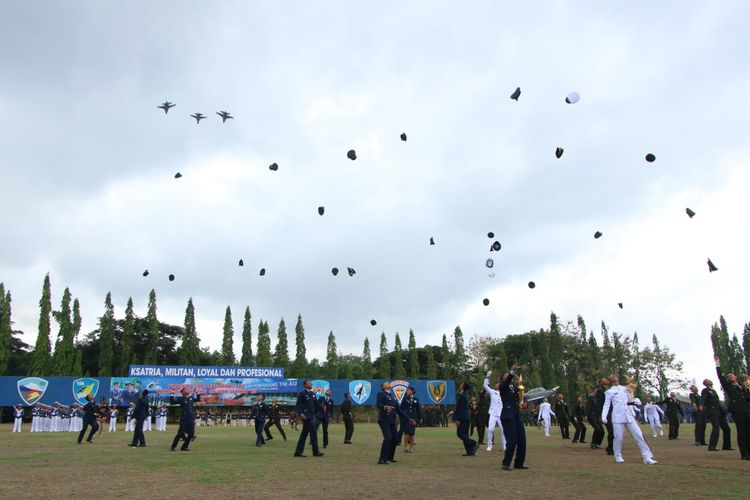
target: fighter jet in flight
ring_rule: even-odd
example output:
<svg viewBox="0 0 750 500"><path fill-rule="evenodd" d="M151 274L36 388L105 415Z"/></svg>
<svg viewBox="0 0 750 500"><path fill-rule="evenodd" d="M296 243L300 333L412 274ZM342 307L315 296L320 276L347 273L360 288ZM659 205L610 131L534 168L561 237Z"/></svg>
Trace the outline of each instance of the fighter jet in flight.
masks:
<svg viewBox="0 0 750 500"><path fill-rule="evenodd" d="M228 112L226 111L222 111L218 112L217 110L216 114L220 116L222 119L222 123L226 122L227 119L231 119L235 118Z"/></svg>
<svg viewBox="0 0 750 500"><path fill-rule="evenodd" d="M165 113L166 114L167 114L170 108L171 108L177 105L175 104L165 100L166 101L156 108L163 109Z"/></svg>
<svg viewBox="0 0 750 500"><path fill-rule="evenodd" d="M202 113L194 113L189 116L195 119L197 124L199 124L200 120L206 118Z"/></svg>

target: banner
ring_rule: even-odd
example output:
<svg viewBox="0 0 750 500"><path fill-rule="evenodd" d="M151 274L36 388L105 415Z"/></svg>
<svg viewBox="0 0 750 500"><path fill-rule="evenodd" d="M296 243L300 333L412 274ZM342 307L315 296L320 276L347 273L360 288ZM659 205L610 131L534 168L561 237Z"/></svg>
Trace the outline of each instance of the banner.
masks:
<svg viewBox="0 0 750 500"><path fill-rule="evenodd" d="M2 376L0 380L0 406L13 406L19 404L29 406L39 403L51 405L57 402L69 406L75 403L85 404L87 396L92 396L98 403L101 397L109 398L110 386L110 378L43 377L16 377Z"/></svg>
<svg viewBox="0 0 750 500"><path fill-rule="evenodd" d="M222 366L174 366L152 365L129 365L129 377L183 377L190 378L211 377L234 378L284 378L285 371L284 368L269 367L244 367Z"/></svg>

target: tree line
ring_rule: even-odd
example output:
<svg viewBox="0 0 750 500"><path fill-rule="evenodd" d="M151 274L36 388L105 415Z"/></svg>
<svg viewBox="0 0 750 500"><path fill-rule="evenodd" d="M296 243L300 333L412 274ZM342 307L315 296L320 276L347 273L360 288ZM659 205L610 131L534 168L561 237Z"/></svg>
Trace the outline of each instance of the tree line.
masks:
<svg viewBox="0 0 750 500"><path fill-rule="evenodd" d="M550 327L502 337L474 336L466 343L460 325L449 336L444 334L440 345L418 347L413 329L409 331L405 347L397 331L390 346L385 331L380 334L377 354L373 357L369 337L364 340L361 354L344 354L339 351L334 332L329 332L325 359L308 359L302 316L298 315L294 330L294 352L291 356L286 323L282 317L276 328L276 343L273 347L269 323L261 318L257 324L257 335L253 339L253 320L249 306L244 308L241 324L241 344L238 357L234 346L235 330L231 307L226 307L220 351L201 346L195 323L195 309L192 298L188 299L183 326L169 325L158 320L155 290L149 292L147 313L144 319L135 315L133 299L128 299L124 318L116 319L110 292L105 297L103 314L98 320L98 328L81 336L80 304L66 287L58 311L52 309L50 278L46 275L43 283L37 339L33 349L20 340L21 332L12 329L10 292L0 282L0 374L76 376L126 376L130 364L221 366L235 365L284 367L287 377L414 379L442 379L467 380L479 385L487 368L500 373L514 362L522 364L526 387L556 388L568 396L586 394L602 375L618 373L623 384L630 378L638 385L638 393L665 396L671 389L686 387L682 364L654 333L647 345L641 346L638 334L628 335L613 331L602 321L597 336L579 315L576 321L560 322L554 312L550 315ZM738 373L747 373L750 350L750 323L745 325L742 346L735 334L731 340L722 316L711 330L712 344L723 365ZM53 320L59 325L55 342L51 342Z"/></svg>

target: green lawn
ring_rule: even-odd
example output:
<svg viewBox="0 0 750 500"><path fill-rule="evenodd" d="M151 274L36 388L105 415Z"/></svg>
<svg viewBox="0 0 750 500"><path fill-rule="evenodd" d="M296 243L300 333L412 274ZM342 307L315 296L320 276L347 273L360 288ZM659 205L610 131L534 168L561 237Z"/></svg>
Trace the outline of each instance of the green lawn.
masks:
<svg viewBox="0 0 750 500"><path fill-rule="evenodd" d="M527 458L528 471L500 471L501 452L498 447L490 454L482 447L475 457L465 457L453 428L419 428L414 455L397 451L398 464L376 466L380 442L379 428L372 423L357 425L352 445L343 445L343 425L331 425L331 444L323 457L293 458L292 454L298 433L288 429L289 443L277 437L264 448L255 448L252 428L200 428L190 453L168 451L176 426L170 425L167 432L146 432L147 449L132 449L126 446L131 436L122 432L105 433L92 444L75 445L75 433L11 433L9 425L0 425L0 492L4 498L133 497L187 498L284 497L311 498L392 497L407 498L500 498L504 497L589 498L681 498L707 496L731 498L750 498L750 461L740 461L738 451L711 453L691 443L692 425L681 426L682 440L648 439L660 465L644 466L633 442L627 435L623 454L627 463L618 465L602 451L591 451L587 445L574 445L557 437L544 438L540 429L527 428L529 443Z"/></svg>

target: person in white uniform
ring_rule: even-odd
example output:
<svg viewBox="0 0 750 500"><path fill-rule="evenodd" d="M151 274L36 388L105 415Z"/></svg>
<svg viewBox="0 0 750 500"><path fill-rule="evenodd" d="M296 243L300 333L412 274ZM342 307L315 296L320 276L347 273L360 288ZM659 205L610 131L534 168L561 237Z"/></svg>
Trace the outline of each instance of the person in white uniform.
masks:
<svg viewBox="0 0 750 500"><path fill-rule="evenodd" d="M119 414L119 410L115 407L113 406L110 411L108 432L115 432L117 431L116 427L118 414Z"/></svg>
<svg viewBox="0 0 750 500"><path fill-rule="evenodd" d="M643 437L641 430L634 416L634 413L628 407L628 403L631 403L631 395L626 388L619 385L619 377L613 374L609 376L610 387L605 393L605 400L602 412L602 423L607 424L607 417L610 407L612 408L612 423L614 434L614 440L613 449L616 463L623 463L622 450L624 431L627 428L639 447L644 463L650 465L657 464L648 445Z"/></svg>
<svg viewBox="0 0 750 500"><path fill-rule="evenodd" d="M22 420L23 420L24 412L22 405L17 405L14 410L14 422L12 432L21 432Z"/></svg>
<svg viewBox="0 0 750 500"><path fill-rule="evenodd" d="M550 435L551 416L555 416L555 414L552 410L547 398L544 398L543 403L540 404L539 409L539 415L538 420L539 422L544 421L544 427L545 437L549 437Z"/></svg>
<svg viewBox="0 0 750 500"><path fill-rule="evenodd" d="M487 446L486 451L492 451L494 440L494 432L497 426L500 430L500 434L502 441L504 452L506 448L505 436L500 418L503 406L499 391L500 383L495 384L495 388L490 388L489 381L493 371L488 371L486 378L483 383L483 387L491 399L491 401L488 413L489 417L487 432Z"/></svg>
<svg viewBox="0 0 750 500"><path fill-rule="evenodd" d="M651 398L647 398L647 403L644 407L644 415L651 428L652 433L652 437L657 438L657 429L659 436L663 436L663 431L661 422L661 418L664 416L664 412L659 406L654 404Z"/></svg>

